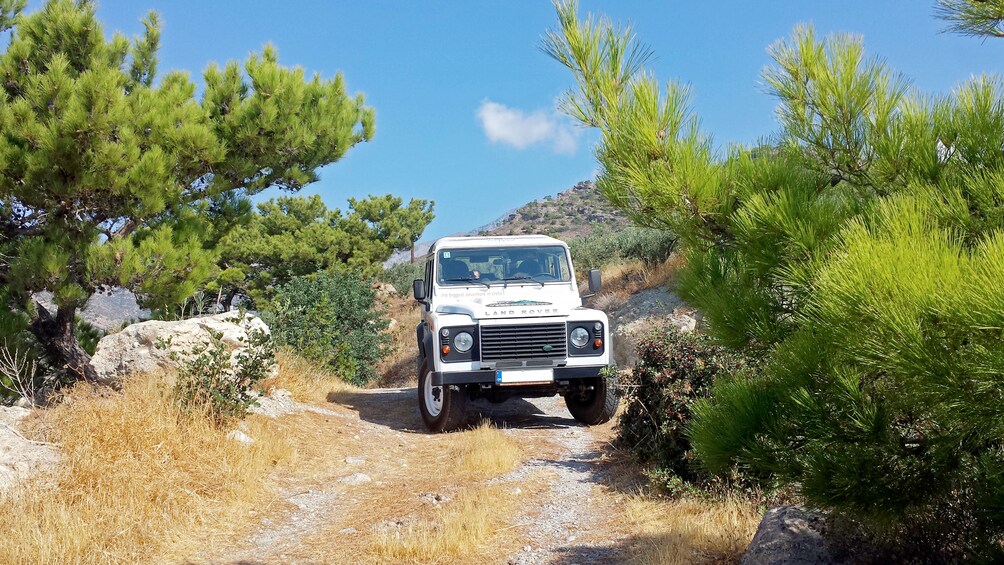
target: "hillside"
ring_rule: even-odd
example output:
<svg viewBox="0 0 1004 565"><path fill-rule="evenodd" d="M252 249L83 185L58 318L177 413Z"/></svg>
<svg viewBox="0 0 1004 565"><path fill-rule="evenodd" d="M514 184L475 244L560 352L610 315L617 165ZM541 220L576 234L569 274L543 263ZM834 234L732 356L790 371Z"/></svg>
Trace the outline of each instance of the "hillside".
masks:
<svg viewBox="0 0 1004 565"><path fill-rule="evenodd" d="M632 225L626 215L612 207L599 193L593 181L583 181L555 195L549 195L504 213L494 221L479 227L451 235L513 235L542 233L567 241L575 238L592 234L600 225L612 231ZM410 253L406 250L394 254L386 263L386 267L409 260ZM416 243L416 256L424 256L435 240L426 240Z"/></svg>
<svg viewBox="0 0 1004 565"><path fill-rule="evenodd" d="M533 201L501 216L498 220L471 232L473 234L498 235L512 235L542 233L566 240L592 234L595 229L601 226L615 230L630 225L630 220L621 212L613 208L598 192L593 181L583 181L556 195Z"/></svg>

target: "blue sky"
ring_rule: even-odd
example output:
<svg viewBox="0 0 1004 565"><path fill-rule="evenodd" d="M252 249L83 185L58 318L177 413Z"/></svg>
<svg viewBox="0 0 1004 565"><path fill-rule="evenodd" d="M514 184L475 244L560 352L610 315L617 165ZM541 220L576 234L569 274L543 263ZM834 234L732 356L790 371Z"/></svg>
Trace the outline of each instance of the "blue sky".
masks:
<svg viewBox="0 0 1004 565"><path fill-rule="evenodd" d="M321 180L303 192L320 194L331 207L344 207L346 198L385 193L436 200L437 217L423 239L473 229L526 202L562 190L595 174L594 133L580 129L555 112L557 98L572 85L572 75L538 50L539 38L555 24L554 7L547 1L314 1L102 0L97 11L108 34L115 29L131 35L141 32L139 21L151 7L160 13L164 22L159 70L184 69L198 80L208 62L241 59L270 41L278 47L281 61L329 77L343 71L349 90L363 92L377 114L377 134L371 142L357 146L341 161L321 170ZM751 1L583 1L580 9L632 24L640 40L656 51L651 67L662 81L673 79L691 85L695 111L719 147L733 142L751 143L777 130L773 112L776 101L764 92L759 76L768 59L765 49L801 22L813 23L818 33L851 32L863 35L868 53L882 57L922 92L944 93L975 73L998 72L1004 62L1004 40L984 41L942 33L943 22L933 18L933 0Z"/></svg>

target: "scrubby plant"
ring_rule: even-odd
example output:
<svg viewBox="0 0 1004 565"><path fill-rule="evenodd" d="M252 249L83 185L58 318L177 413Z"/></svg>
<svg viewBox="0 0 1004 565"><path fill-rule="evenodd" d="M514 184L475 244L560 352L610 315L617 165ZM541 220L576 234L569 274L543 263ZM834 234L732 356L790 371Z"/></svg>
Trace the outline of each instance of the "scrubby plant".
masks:
<svg viewBox="0 0 1004 565"><path fill-rule="evenodd" d="M278 344L292 348L304 357L326 364L341 378L353 384L361 385L377 378L376 365L386 355L388 339L384 331L389 323L378 308L370 281L354 273L341 270L331 270L293 279L276 289L275 297L262 312L263 318L273 330L273 334Z"/></svg>
<svg viewBox="0 0 1004 565"><path fill-rule="evenodd" d="M222 426L246 416L249 409L257 404L258 392L255 387L261 381L270 375L275 365L275 347L269 332L256 328L249 331L246 339L241 338L245 347L232 359L231 352L223 340L223 333L209 329L210 338L185 352L172 352L171 356L180 362L174 391L176 400L187 413L205 413L216 423ZM157 344L161 347L170 347L170 342Z"/></svg>
<svg viewBox="0 0 1004 565"><path fill-rule="evenodd" d="M634 226L612 233L607 229L597 229L592 235L576 238L569 243L573 261L582 272L590 268L598 268L623 260L637 260L649 265L660 263L668 259L676 248L678 238L669 231Z"/></svg>
<svg viewBox="0 0 1004 565"><path fill-rule="evenodd" d="M383 282L391 284L394 288L399 296L406 298L412 295L413 280L424 278L424 265L420 263L400 263L383 270L377 278Z"/></svg>
<svg viewBox="0 0 1004 565"><path fill-rule="evenodd" d="M692 480L699 474L686 430L693 417L692 408L697 400L708 396L711 386L717 379L752 369L750 361L729 349L715 343L709 337L694 332L684 333L671 326L654 327L640 339L637 347L638 359L627 382L622 384L625 395L625 406L617 425L620 443L644 462L652 465L659 476L674 476L680 479Z"/></svg>

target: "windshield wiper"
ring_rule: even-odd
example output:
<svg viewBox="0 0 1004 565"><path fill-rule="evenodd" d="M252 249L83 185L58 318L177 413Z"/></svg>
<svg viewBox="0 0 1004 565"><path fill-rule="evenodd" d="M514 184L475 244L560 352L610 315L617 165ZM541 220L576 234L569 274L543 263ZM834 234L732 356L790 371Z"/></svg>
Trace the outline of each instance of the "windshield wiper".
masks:
<svg viewBox="0 0 1004 565"><path fill-rule="evenodd" d="M444 282L470 282L484 285L488 288L491 288L491 285L487 282L477 279L472 278L474 277L467 277L465 278L458 278L444 279Z"/></svg>
<svg viewBox="0 0 1004 565"><path fill-rule="evenodd" d="M523 276L516 276L503 278L501 282L507 283L511 281L531 281L540 284L542 288L545 286L543 282L536 279L531 276L521 275Z"/></svg>

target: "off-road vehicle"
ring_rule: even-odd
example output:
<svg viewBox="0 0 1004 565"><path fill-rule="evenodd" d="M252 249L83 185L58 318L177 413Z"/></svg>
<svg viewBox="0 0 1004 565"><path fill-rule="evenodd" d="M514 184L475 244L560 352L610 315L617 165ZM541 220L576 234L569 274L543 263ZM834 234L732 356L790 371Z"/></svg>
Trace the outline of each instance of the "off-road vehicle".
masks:
<svg viewBox="0 0 1004 565"><path fill-rule="evenodd" d="M562 395L573 418L590 426L611 419L619 403L615 383L605 376L611 353L609 322L604 312L583 307L567 244L551 237L534 235L493 237L447 237L438 240L431 248L423 279L414 280L414 297L423 305L422 322L417 326L419 407L426 426L433 432L451 431L467 424L465 406L469 399L482 398L499 403L511 397L540 397ZM601 285L599 270L589 271L589 291L596 293Z"/></svg>

